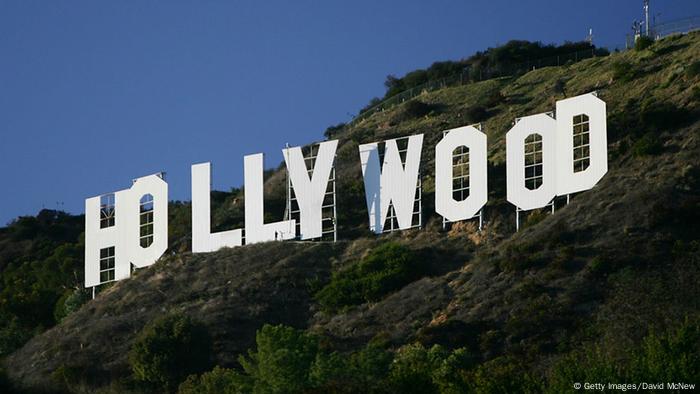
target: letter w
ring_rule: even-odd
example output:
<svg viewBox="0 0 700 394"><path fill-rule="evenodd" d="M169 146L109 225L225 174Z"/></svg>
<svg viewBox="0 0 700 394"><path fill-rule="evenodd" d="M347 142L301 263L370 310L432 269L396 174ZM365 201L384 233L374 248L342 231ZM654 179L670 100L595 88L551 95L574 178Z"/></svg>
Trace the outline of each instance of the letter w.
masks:
<svg viewBox="0 0 700 394"><path fill-rule="evenodd" d="M405 154L405 165L403 164L396 139L386 140L384 159L381 168L379 158L379 143L373 143L360 145L359 149L365 188L370 230L376 233L382 233L390 205L393 205L399 229L405 230L411 227L422 150L423 134L409 136L407 150Z"/></svg>

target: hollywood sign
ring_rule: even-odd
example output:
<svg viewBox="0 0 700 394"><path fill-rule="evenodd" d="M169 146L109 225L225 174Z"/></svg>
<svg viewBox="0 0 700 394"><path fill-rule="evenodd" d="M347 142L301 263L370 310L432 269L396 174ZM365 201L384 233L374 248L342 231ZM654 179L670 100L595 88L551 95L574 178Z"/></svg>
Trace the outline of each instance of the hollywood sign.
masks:
<svg viewBox="0 0 700 394"><path fill-rule="evenodd" d="M506 135L507 200L515 206L516 212L541 208L552 204L555 197L587 190L595 186L607 171L606 104L592 93L557 101L556 114L542 113L517 119ZM264 222L263 175L263 153L244 156L244 229L211 232L210 210L211 163L192 164L192 253L199 253L267 241L299 239L304 240L318 239L328 232L329 225L336 234L335 189L335 155L338 140L321 142L305 156L300 146L282 149L289 180L286 220L270 223ZM152 265L168 248L168 186L161 173L136 179L129 189L85 199L85 287L91 287L129 277L133 269ZM382 150L379 142L359 145L359 154L364 182L370 230L379 233L421 226L421 189L420 168L423 134L384 141ZM446 131L435 149L435 211L443 217L443 223L466 220L479 216L487 200L487 136L476 126L466 126Z"/></svg>

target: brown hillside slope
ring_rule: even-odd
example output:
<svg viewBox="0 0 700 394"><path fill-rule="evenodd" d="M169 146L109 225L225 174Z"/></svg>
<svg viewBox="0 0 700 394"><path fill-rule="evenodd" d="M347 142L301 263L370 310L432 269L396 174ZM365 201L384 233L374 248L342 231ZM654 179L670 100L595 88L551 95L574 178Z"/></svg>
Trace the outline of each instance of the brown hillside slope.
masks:
<svg viewBox="0 0 700 394"><path fill-rule="evenodd" d="M699 312L699 259L687 251L698 237L700 193L700 76L688 70L700 59L700 34L662 40L647 51L622 53L566 66L536 70L515 79L505 78L423 94L418 100L434 105L434 112L418 118L405 114L403 106L373 116L340 132L339 173L345 178L338 187L348 195L339 209L363 216L340 233L347 240L336 243L270 243L199 255L183 253L168 256L131 279L119 282L52 329L36 337L6 360L9 377L30 387L52 387L52 372L62 366L90 367L96 385L128 374L127 353L135 334L154 317L173 311L183 311L203 321L213 333L217 362L232 367L238 354L252 346L256 330L266 323L282 323L324 334L340 349L352 349L378 336L395 345L416 341L468 347L486 359L503 354L519 354L538 369L582 342L595 341L622 346L641 337L650 325L664 326ZM456 226L451 232L440 232L439 217L428 207L426 228L376 237L366 235L365 203L351 194L361 183L356 144L420 132L427 134L423 152L425 196L430 201L434 146L445 129L470 123L467 110L479 103L487 107L489 118L482 124L489 137L490 193L484 232L478 235L471 224ZM505 202L504 135L515 117L553 110L556 99L583 93L596 89L608 104L610 171L596 188L572 197L570 205L559 199L554 215L535 212L526 219L526 228L514 233L514 208ZM312 297L312 281L326 282L332 272L357 261L369 249L390 239L424 251L434 272L379 301L354 307L336 314L322 312ZM283 184L282 172L268 179L267 192L278 195Z"/></svg>

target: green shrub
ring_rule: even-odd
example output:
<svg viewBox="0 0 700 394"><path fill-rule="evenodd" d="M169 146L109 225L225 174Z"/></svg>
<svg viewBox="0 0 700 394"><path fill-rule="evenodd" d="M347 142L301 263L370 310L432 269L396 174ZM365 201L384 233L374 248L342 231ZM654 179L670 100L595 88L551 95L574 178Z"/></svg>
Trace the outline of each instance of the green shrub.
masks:
<svg viewBox="0 0 700 394"><path fill-rule="evenodd" d="M540 393L542 390L542 383L531 375L526 372L524 367L514 360L505 356L496 358L482 364L468 375L472 387L470 392L477 394L488 394L501 393L505 394L514 393Z"/></svg>
<svg viewBox="0 0 700 394"><path fill-rule="evenodd" d="M649 132L642 137L637 140L633 145L632 150L634 155L638 157L649 155L655 155L661 153L663 146L657 135L655 133Z"/></svg>
<svg viewBox="0 0 700 394"><path fill-rule="evenodd" d="M652 100L647 100L642 103L640 110L640 119L642 126L653 132L658 132L664 129L676 129L684 125L689 121L690 115L687 110L671 103L664 101L660 102Z"/></svg>
<svg viewBox="0 0 700 394"><path fill-rule="evenodd" d="M463 348L450 352L438 345L434 345L429 350L420 344L412 344L403 347L398 350L391 365L389 377L392 392L403 393L461 393L466 392L469 386L463 372L472 365L472 358Z"/></svg>
<svg viewBox="0 0 700 394"><path fill-rule="evenodd" d="M248 356L239 358L245 374L232 377L235 387L243 392L264 393L286 393L307 392L330 393L385 393L383 389L392 360L391 353L371 343L359 351L344 355L334 352L330 353L321 348L317 337L289 327L265 325L256 335L257 350L248 352Z"/></svg>
<svg viewBox="0 0 700 394"><path fill-rule="evenodd" d="M0 248L0 260L3 264L0 280L0 327L4 325L2 317L17 317L19 325L30 331L37 329L42 330L53 326L56 322L54 318L54 307L67 288L72 288L81 282L83 245L79 242L72 243L64 238L76 236L72 217L62 218L67 215L44 210L35 218L22 218L8 227L5 234L13 237L19 237L17 245L26 243L27 250L17 256L13 256L12 247ZM28 235L34 236L30 241L22 238ZM5 241L6 237L0 237L0 241ZM5 262L14 262L4 266Z"/></svg>
<svg viewBox="0 0 700 394"><path fill-rule="evenodd" d="M422 117L428 115L432 111L433 107L432 105L422 102L418 100L412 100L405 104L403 111L408 117L417 118Z"/></svg>
<svg viewBox="0 0 700 394"><path fill-rule="evenodd" d="M20 347L30 339L34 334L33 330L29 330L25 327L23 327L19 324L19 320L15 317L0 320L0 358L9 354Z"/></svg>
<svg viewBox="0 0 700 394"><path fill-rule="evenodd" d="M386 393L387 378L392 360L392 354L375 344L371 343L362 349L349 355L335 352L331 353L319 352L310 372L310 377L316 392L327 393Z"/></svg>
<svg viewBox="0 0 700 394"><path fill-rule="evenodd" d="M529 243L520 243L516 244L511 244L506 247L503 254L499 257L495 259L495 263L501 271L515 271L528 269L543 264L544 262L540 253L535 244Z"/></svg>
<svg viewBox="0 0 700 394"><path fill-rule="evenodd" d="M692 88L691 99L692 100L696 102L700 102L700 86L695 86Z"/></svg>
<svg viewBox="0 0 700 394"><path fill-rule="evenodd" d="M265 324L256 334L256 349L248 351L248 356L239 356L239 362L243 368L243 372L217 367L211 371L198 376L192 375L179 386L179 394L258 393L292 393L307 392L318 386L322 386L333 376L338 374L338 370L345 371L345 361L336 354L329 355L321 351L316 337L299 330L281 325L275 326Z"/></svg>
<svg viewBox="0 0 700 394"><path fill-rule="evenodd" d="M505 102L506 98L501 92L500 89L494 89L485 96L482 100L482 105L487 108L495 107Z"/></svg>
<svg viewBox="0 0 700 394"><path fill-rule="evenodd" d="M528 300L524 300L524 306L519 309L515 309L511 312L505 325L504 330L510 337L511 341L518 341L525 338L547 334L562 325L562 307L555 302L549 295L545 293Z"/></svg>
<svg viewBox="0 0 700 394"><path fill-rule="evenodd" d="M320 339L313 335L290 327L265 325L256 333L256 349L247 351L249 355L238 357L244 372L218 368L198 376L191 376L179 387L179 394L246 393L272 394L277 393L349 393L385 394L392 393L437 393L454 394L468 392L468 371L473 367L475 358L463 349L449 351L438 345L426 349L421 343L403 346L394 355L373 341L359 351L347 354L325 350L320 344Z"/></svg>
<svg viewBox="0 0 700 394"><path fill-rule="evenodd" d="M382 102L382 101L383 100L378 97L373 97L369 102L367 105L360 109L359 114L363 114Z"/></svg>
<svg viewBox="0 0 700 394"><path fill-rule="evenodd" d="M631 361L627 378L631 381L637 381L644 380L658 382L700 382L700 332L700 322L691 323L688 319L677 328L658 334L653 331L644 339L641 348L634 355Z"/></svg>
<svg viewBox="0 0 700 394"><path fill-rule="evenodd" d="M646 49L653 45L654 41L651 37L645 36L641 36L636 39L634 47L636 51L641 51Z"/></svg>
<svg viewBox="0 0 700 394"><path fill-rule="evenodd" d="M393 123L398 123L413 119L421 118L426 116L437 110L439 107L435 105L425 103L418 100L411 100L404 104L396 114L391 119Z"/></svg>
<svg viewBox="0 0 700 394"><path fill-rule="evenodd" d="M80 288L65 293L57 302L54 311L54 316L57 322L59 322L72 313L76 311L84 304L92 298L85 289Z"/></svg>
<svg viewBox="0 0 700 394"><path fill-rule="evenodd" d="M245 383L245 378L239 373L233 370L222 368L217 366L212 371L199 375L192 375L188 377L186 381L179 385L178 394L247 394L249 388Z"/></svg>
<svg viewBox="0 0 700 394"><path fill-rule="evenodd" d="M432 372L435 368L438 361L445 357L443 348L436 345L429 351L420 344L412 344L400 348L396 353L394 361L391 366L390 376L391 382L395 392L408 393L437 393L438 389L433 383Z"/></svg>
<svg viewBox="0 0 700 394"><path fill-rule="evenodd" d="M553 85L552 89L554 93L561 94L565 94L566 80L559 78L558 78Z"/></svg>
<svg viewBox="0 0 700 394"><path fill-rule="evenodd" d="M388 375L389 369L393 359L392 354L375 344L370 343L363 349L351 355L348 370L352 376L353 386L357 392L372 392L376 390Z"/></svg>
<svg viewBox="0 0 700 394"><path fill-rule="evenodd" d="M51 377L54 383L63 390L71 392L72 391L77 391L78 386L84 383L87 379L91 371L87 370L84 367L71 365L61 364L51 373Z"/></svg>
<svg viewBox="0 0 700 394"><path fill-rule="evenodd" d="M686 70L686 75L690 78L694 78L700 75L700 61L695 61L688 66Z"/></svg>
<svg viewBox="0 0 700 394"><path fill-rule="evenodd" d="M479 105L474 106L470 107L466 110L465 115L467 121L471 123L478 123L486 120L489 116L487 109L483 106Z"/></svg>
<svg viewBox="0 0 700 394"><path fill-rule="evenodd" d="M603 276L610 272L611 265L608 260L599 256L595 256L588 264L588 268L591 273L596 276Z"/></svg>
<svg viewBox="0 0 700 394"><path fill-rule="evenodd" d="M572 382L697 382L700 378L700 323L686 320L677 328L658 335L653 330L644 338L640 347L626 355L617 354L613 355L606 353L604 348L597 346L591 346L571 353L558 362L553 368L548 383L548 392L555 393L570 391Z"/></svg>
<svg viewBox="0 0 700 394"><path fill-rule="evenodd" d="M314 296L325 310L335 310L347 306L376 301L391 292L395 291L427 274L429 270L428 264L418 257L415 252L399 244L389 242L374 249L358 263L345 270L334 273L331 281Z"/></svg>
<svg viewBox="0 0 700 394"><path fill-rule="evenodd" d="M281 393L300 392L311 387L310 371L319 351L318 338L290 327L266 325L256 333L256 343L257 347L255 351L249 351L247 357L241 356L239 361L248 377L247 383L254 393Z"/></svg>
<svg viewBox="0 0 700 394"><path fill-rule="evenodd" d="M13 392L13 388L11 383L9 379L6 374L5 370L1 367L0 368L0 393L9 393Z"/></svg>
<svg viewBox="0 0 700 394"><path fill-rule="evenodd" d="M189 374L200 373L211 368L211 339L205 326L192 320L188 317L178 314L164 316L146 325L135 340L129 356L129 360L135 379L153 386L163 388L167 391L173 391Z"/></svg>
<svg viewBox="0 0 700 394"><path fill-rule="evenodd" d="M623 374L620 369L620 364L613 362L599 347L589 347L583 350L574 352L568 355L561 360L553 367L551 376L549 377L547 391L549 393L559 393L571 391L573 382L624 382Z"/></svg>
<svg viewBox="0 0 700 394"><path fill-rule="evenodd" d="M638 73L636 67L632 64L628 62L621 61L617 61L612 64L613 77L615 81L628 82L636 78Z"/></svg>
<svg viewBox="0 0 700 394"><path fill-rule="evenodd" d="M309 377L310 383L313 387L321 389L322 392L343 392L343 387L348 387L348 383L352 376L352 372L348 369L350 364L344 356L336 352L331 353L319 352L316 357L309 371Z"/></svg>
<svg viewBox="0 0 700 394"><path fill-rule="evenodd" d="M331 139L335 137L339 132L343 131L346 126L346 124L344 123L340 123L329 127L325 130L324 135L327 139Z"/></svg>
<svg viewBox="0 0 700 394"><path fill-rule="evenodd" d="M540 209L538 210L534 210L527 215L525 220L522 226L523 229L529 227L533 226L537 224L546 218L549 214L546 209Z"/></svg>

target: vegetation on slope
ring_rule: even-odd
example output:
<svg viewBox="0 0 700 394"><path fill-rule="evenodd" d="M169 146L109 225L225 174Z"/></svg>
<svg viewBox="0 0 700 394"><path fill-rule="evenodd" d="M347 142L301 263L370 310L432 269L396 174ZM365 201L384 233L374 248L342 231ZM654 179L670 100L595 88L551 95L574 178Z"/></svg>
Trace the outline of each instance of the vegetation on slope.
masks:
<svg viewBox="0 0 700 394"><path fill-rule="evenodd" d="M343 307L377 301L385 296L426 275L429 271L430 265L405 246L395 243L385 243L372 251L359 262L343 270L335 272L329 282L315 294L316 299L323 308L329 311L333 311Z"/></svg>
<svg viewBox="0 0 700 394"><path fill-rule="evenodd" d="M57 323L66 314L66 301L70 300L67 307L72 308L75 302L74 294L79 291L83 273L82 218L51 210L43 210L35 217L21 217L0 230L0 304L0 358L12 352L34 335Z"/></svg>
<svg viewBox="0 0 700 394"><path fill-rule="evenodd" d="M171 391L189 375L204 371L210 367L211 357L211 340L205 326L182 315L169 315L155 320L145 327L133 344L129 357L135 379L146 384L155 390L162 389L166 391Z"/></svg>
<svg viewBox="0 0 700 394"><path fill-rule="evenodd" d="M327 135L340 139L338 158L340 243L253 245L201 255L188 254L188 203L171 203L171 252L157 264L109 288L53 328L37 336L5 360L11 380L34 388L55 388L57 380L74 392L101 388L118 392L148 390L134 377L128 355L139 333L163 315L180 314L202 323L213 340L211 359L219 368L188 378L180 388L181 392L274 391L286 384L308 392L396 391L455 392L569 391L570 380L603 377L621 381L645 375L698 381L699 251L700 187L700 66L700 36L692 34L664 39L646 48L561 66L538 69L521 76L496 79L422 94L415 100L346 126L334 127ZM515 234L512 206L505 201L504 136L515 117L552 110L557 99L597 90L608 106L609 172L594 190L574 196L569 206L558 199L555 215L536 210L523 219L527 226ZM423 191L425 228L376 237L367 235L367 216L357 150L358 144L424 132ZM434 147L445 129L481 121L489 142L489 194L484 231L478 233L473 222L459 223L442 232L440 218L432 213ZM216 230L240 225L243 217L242 190L213 194L213 222ZM282 171L268 171L265 184L267 217L279 219L284 208L285 180Z"/></svg>
<svg viewBox="0 0 700 394"><path fill-rule="evenodd" d="M564 57L579 52L591 52L599 56L604 56L608 54L607 50L596 47L588 42L567 42L561 45L545 45L540 42L532 42L520 40L511 40L506 44L477 53L465 59L457 61L446 61L436 62L426 69L420 69L412 71L400 78L391 75L387 76L385 83L386 91L383 99L387 99L404 91L435 81L463 73L468 80L475 81L485 80L487 76L500 76L509 75L518 70L528 70L533 66L537 66L540 60L562 57L561 64L565 63ZM367 108L375 104L378 100L373 100Z"/></svg>
<svg viewBox="0 0 700 394"><path fill-rule="evenodd" d="M363 348L349 354L342 354L323 349L321 338L289 327L264 325L256 336L256 349L238 359L244 370L217 368L201 375L192 375L179 387L178 394L255 393L280 393L301 392L334 393L403 393L430 394L542 392L559 393L571 391L574 382L640 383L645 382L697 382L700 375L700 323L685 321L678 328L662 333L651 332L643 339L640 347L631 349L625 354L614 357L599 347L590 346L571 352L554 365L549 376L544 378L533 375L521 361L511 357L499 357L486 362L464 348L449 350L440 345L427 347L420 343L406 344L392 353L379 343L371 342Z"/></svg>

